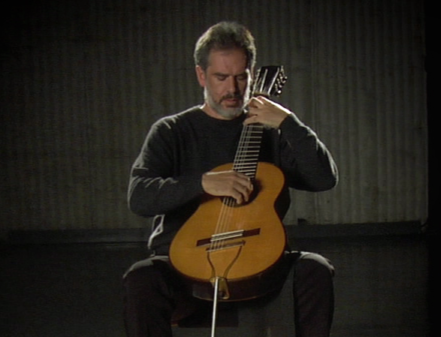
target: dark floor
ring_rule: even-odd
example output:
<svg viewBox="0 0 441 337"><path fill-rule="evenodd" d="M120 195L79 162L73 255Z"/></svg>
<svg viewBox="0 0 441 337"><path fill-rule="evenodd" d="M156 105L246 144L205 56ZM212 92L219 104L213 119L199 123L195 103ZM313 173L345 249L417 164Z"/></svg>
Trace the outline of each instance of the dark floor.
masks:
<svg viewBox="0 0 441 337"><path fill-rule="evenodd" d="M0 259L0 287L2 291L0 299L0 337L124 337L121 315L121 276L127 267L144 256L145 250L142 244L72 244L39 246L35 245L2 245ZM298 240L297 246L302 249L319 252L332 260L337 270L335 280L336 306L333 337L415 337L438 336L435 332L429 335L428 300L435 295L429 292L429 246L427 237L409 236L354 237ZM293 327L289 316L283 312L291 310L289 296L282 296L270 308L271 313L263 318L257 313L239 312L239 328L217 328L217 336L283 337L293 335ZM210 336L209 328L175 328L175 335L179 337L194 336Z"/></svg>

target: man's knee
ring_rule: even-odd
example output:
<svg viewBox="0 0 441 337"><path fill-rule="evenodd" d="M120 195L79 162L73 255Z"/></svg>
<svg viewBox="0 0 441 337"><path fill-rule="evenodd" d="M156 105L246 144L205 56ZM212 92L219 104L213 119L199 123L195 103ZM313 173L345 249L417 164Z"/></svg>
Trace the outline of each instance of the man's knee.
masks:
<svg viewBox="0 0 441 337"><path fill-rule="evenodd" d="M172 278L170 268L166 263L155 261L155 263L139 264L134 264L135 268L132 267L124 276L123 281L124 289L127 296L138 296L141 298L145 298L151 296L156 296L160 294L163 296L170 298L173 296L173 291L170 279Z"/></svg>
<svg viewBox="0 0 441 337"><path fill-rule="evenodd" d="M330 261L326 258L321 255L316 253L302 252L298 258L295 264L295 270L297 275L301 274L305 275L309 275L314 274L318 277L333 277L335 272L334 267Z"/></svg>
<svg viewBox="0 0 441 337"><path fill-rule="evenodd" d="M124 275L123 283L125 291L128 295L142 296L142 295L146 296L157 287L159 274L154 268L150 267L142 267L129 272Z"/></svg>

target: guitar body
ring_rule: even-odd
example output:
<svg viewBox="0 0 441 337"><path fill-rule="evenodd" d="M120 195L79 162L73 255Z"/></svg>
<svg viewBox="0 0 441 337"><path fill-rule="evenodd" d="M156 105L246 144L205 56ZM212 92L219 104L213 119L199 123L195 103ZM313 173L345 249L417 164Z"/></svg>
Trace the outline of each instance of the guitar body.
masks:
<svg viewBox="0 0 441 337"><path fill-rule="evenodd" d="M213 282L217 277L220 281L219 292L221 301L234 301L254 298L265 294L280 286L284 280L286 268L283 257L286 244L286 236L284 227L275 209L275 205L284 185L284 175L276 166L268 163L258 162L254 184L254 188L256 192L247 204L237 206L224 198L215 197L206 195L197 210L182 227L178 232L173 241L170 248L170 260L175 269L191 282L194 296L204 299L211 300L213 296ZM232 164L227 164L219 167L213 171L223 171L232 169Z"/></svg>

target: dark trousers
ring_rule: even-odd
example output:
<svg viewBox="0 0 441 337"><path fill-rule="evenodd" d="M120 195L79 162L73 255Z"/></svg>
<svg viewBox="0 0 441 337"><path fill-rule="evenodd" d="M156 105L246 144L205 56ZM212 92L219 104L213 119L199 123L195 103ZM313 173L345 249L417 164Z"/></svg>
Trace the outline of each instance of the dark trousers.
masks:
<svg viewBox="0 0 441 337"><path fill-rule="evenodd" d="M171 322L180 318L172 316L175 314L184 316L193 310L193 305L197 305L195 300L186 295L185 286L179 277L171 268L166 257L153 257L134 264L124 276L124 315L127 337L172 337L172 331ZM297 337L329 337L334 307L333 280L334 269L330 262L319 254L302 252L300 253L291 253L293 258L293 282L294 318Z"/></svg>

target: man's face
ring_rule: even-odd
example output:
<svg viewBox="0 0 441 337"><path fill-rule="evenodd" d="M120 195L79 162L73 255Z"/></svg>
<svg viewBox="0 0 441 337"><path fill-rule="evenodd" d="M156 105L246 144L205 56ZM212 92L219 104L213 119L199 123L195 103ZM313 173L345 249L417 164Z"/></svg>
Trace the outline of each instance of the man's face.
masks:
<svg viewBox="0 0 441 337"><path fill-rule="evenodd" d="M196 69L199 83L204 89L205 100L208 111L215 117L223 119L232 119L240 115L248 102L250 94L251 71L247 67L247 60L244 51L240 49L210 51L208 66L205 71L198 66Z"/></svg>

